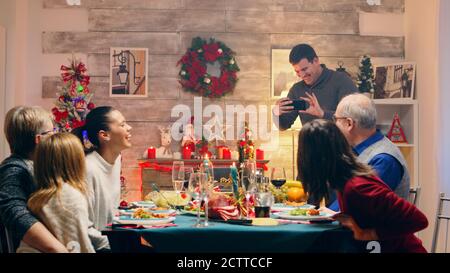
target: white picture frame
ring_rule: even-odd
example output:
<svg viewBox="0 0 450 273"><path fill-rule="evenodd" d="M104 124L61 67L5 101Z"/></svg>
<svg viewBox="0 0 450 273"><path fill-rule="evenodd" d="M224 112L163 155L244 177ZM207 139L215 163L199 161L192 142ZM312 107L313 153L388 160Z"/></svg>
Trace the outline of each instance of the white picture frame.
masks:
<svg viewBox="0 0 450 273"><path fill-rule="evenodd" d="M300 81L293 68L289 61L289 56L291 49L272 49L271 54L271 98L277 99L283 97L283 94L286 96L290 88L296 83Z"/></svg>
<svg viewBox="0 0 450 273"><path fill-rule="evenodd" d="M374 70L375 84L373 98L376 99L414 99L414 90L416 66L415 62L399 62L397 63L386 64L380 65L381 64L374 65Z"/></svg>
<svg viewBox="0 0 450 273"><path fill-rule="evenodd" d="M148 48L137 48L111 47L110 49L110 97L119 97L140 98L148 96Z"/></svg>

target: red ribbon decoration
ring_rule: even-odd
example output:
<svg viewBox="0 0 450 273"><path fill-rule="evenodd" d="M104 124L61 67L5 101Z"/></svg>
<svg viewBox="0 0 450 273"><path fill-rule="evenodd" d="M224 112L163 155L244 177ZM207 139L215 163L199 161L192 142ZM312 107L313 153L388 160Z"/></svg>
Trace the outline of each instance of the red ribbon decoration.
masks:
<svg viewBox="0 0 450 273"><path fill-rule="evenodd" d="M143 168L149 168L153 169L157 171L168 172L172 172L172 168L170 167L168 167L162 166L156 163L145 162L143 163L139 163L139 167L140 165L141 169Z"/></svg>

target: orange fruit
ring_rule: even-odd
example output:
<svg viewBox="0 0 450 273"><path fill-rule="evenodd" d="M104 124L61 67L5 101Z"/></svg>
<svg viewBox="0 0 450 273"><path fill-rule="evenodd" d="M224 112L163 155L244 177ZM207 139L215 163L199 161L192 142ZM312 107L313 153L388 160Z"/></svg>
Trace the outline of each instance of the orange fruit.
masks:
<svg viewBox="0 0 450 273"><path fill-rule="evenodd" d="M305 196L304 190L302 188L294 187L290 187L287 192L288 200L291 201L299 202L303 200Z"/></svg>

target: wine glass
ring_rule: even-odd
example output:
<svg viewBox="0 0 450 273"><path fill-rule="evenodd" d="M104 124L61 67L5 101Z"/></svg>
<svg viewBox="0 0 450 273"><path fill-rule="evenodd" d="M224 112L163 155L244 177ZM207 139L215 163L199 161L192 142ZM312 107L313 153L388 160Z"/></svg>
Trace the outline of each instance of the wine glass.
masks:
<svg viewBox="0 0 450 273"><path fill-rule="evenodd" d="M202 227L201 220L200 222L201 201L201 190L203 181L207 180L207 175L204 173L191 173L190 176L188 187L188 192L190 196L194 199L194 202L197 206L197 216L196 223L192 226L197 227Z"/></svg>
<svg viewBox="0 0 450 273"><path fill-rule="evenodd" d="M176 199L178 200L180 196L180 194L183 190L185 181L185 171L184 162L182 161L175 161L173 162L172 171L172 179L173 187L176 193ZM179 202L176 202L176 207L179 212L180 208Z"/></svg>
<svg viewBox="0 0 450 273"><path fill-rule="evenodd" d="M275 187L279 189L281 186L285 184L286 180L286 173L284 168L276 167L272 167L271 172L271 182Z"/></svg>

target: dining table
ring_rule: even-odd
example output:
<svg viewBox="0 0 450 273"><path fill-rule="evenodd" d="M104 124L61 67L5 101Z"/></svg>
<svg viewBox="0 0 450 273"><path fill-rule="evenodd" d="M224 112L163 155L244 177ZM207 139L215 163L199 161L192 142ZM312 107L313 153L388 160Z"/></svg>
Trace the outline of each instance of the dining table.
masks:
<svg viewBox="0 0 450 273"><path fill-rule="evenodd" d="M196 216L180 214L176 216L173 224L147 227L138 226L134 227L113 226L103 229L102 233L108 237L112 252L140 252L144 250L159 253L314 253L323 252L328 253L347 252L358 252L360 246L354 239L351 231L341 226L336 222L326 222L312 223L305 221L298 222L294 221L284 221L277 225L264 226L238 223L231 224L227 222L216 220L209 220L209 227L194 227Z"/></svg>

